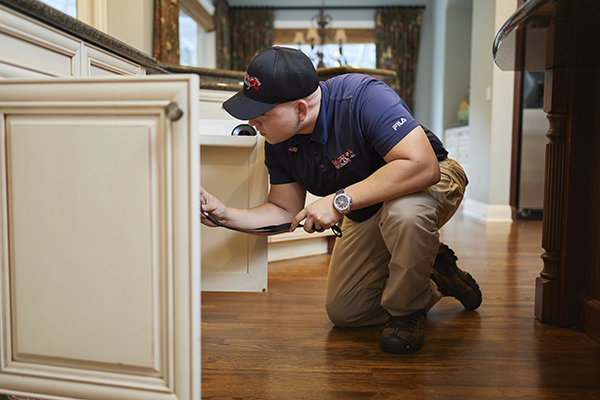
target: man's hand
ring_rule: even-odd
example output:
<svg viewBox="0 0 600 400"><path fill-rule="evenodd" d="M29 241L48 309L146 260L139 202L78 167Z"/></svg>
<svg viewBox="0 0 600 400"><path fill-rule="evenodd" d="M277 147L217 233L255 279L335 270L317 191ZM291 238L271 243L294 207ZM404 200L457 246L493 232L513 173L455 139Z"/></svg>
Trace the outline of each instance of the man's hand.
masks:
<svg viewBox="0 0 600 400"><path fill-rule="evenodd" d="M227 221L227 207L223 204L217 199L209 193L202 187L200 187L200 192L201 210L214 218L218 221L222 222ZM208 226L215 227L216 225L211 222L201 213L201 223Z"/></svg>
<svg viewBox="0 0 600 400"><path fill-rule="evenodd" d="M290 230L294 231L300 222L304 220L304 230L309 233L320 232L330 228L338 223L343 219L343 215L338 212L333 206L333 199L334 195L333 194L315 201L300 211L294 218L291 225Z"/></svg>

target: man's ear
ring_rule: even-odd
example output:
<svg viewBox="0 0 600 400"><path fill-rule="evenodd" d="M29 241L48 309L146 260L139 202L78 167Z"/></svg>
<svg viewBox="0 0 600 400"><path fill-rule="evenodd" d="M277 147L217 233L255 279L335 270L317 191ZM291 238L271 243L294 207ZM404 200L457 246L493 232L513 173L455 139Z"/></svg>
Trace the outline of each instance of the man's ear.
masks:
<svg viewBox="0 0 600 400"><path fill-rule="evenodd" d="M303 99L297 101L296 106L296 112L300 123L304 122L307 117L308 113L308 103Z"/></svg>

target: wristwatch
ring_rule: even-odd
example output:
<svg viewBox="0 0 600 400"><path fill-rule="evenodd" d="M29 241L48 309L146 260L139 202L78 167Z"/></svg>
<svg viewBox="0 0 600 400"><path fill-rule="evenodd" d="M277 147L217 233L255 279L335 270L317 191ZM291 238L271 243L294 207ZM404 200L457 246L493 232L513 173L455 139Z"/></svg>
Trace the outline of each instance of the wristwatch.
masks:
<svg viewBox="0 0 600 400"><path fill-rule="evenodd" d="M336 192L333 202L334 208L339 212L344 215L350 213L352 204L352 198L343 190L345 189L341 189Z"/></svg>

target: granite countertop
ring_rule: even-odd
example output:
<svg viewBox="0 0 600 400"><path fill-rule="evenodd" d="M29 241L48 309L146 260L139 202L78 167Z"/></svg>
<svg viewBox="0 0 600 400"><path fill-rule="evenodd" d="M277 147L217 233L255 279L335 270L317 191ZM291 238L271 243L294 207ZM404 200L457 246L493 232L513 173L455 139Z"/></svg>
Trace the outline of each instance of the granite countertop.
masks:
<svg viewBox="0 0 600 400"><path fill-rule="evenodd" d="M236 91L241 90L245 73L246 72L240 71L180 66L159 63L158 66L172 73L193 73L200 76L201 88L206 89ZM322 68L316 69L319 80L324 81L335 76L348 73L360 73L369 75L388 83L397 75L395 71L380 69L371 69L348 66L340 66L342 67Z"/></svg>
<svg viewBox="0 0 600 400"><path fill-rule="evenodd" d="M44 23L98 47L106 50L145 67L148 73L167 73L157 66L156 60L152 57L96 29L49 6L36 0L0 0L0 5L16 11L22 14Z"/></svg>
<svg viewBox="0 0 600 400"><path fill-rule="evenodd" d="M205 89L214 90L241 91L245 72L240 71L204 68L174 65L159 63L158 66L167 71L173 73L192 73L200 76L200 88Z"/></svg>
<svg viewBox="0 0 600 400"><path fill-rule="evenodd" d="M544 71L546 62L546 39L552 18L556 18L553 2L549 0L530 0L521 5L511 16L500 29L495 37L492 50L495 63L502 71ZM536 49L536 51L529 51L527 56L523 56L523 49ZM527 34L530 29L536 33Z"/></svg>

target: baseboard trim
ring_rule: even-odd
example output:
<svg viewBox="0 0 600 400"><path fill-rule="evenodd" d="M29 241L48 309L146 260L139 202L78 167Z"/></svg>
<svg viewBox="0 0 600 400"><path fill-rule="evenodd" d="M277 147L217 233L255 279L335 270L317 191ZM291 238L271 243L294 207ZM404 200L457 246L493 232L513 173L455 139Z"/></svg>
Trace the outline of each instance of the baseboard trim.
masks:
<svg viewBox="0 0 600 400"><path fill-rule="evenodd" d="M293 240L270 242L268 245L268 262L284 260L308 256L327 254L328 250L328 236L316 236L311 238L304 238L300 240Z"/></svg>
<svg viewBox="0 0 600 400"><path fill-rule="evenodd" d="M513 221L512 216L512 210L510 205L491 205L470 199L465 199L463 207L463 215L484 223L493 222L511 223Z"/></svg>
<svg viewBox="0 0 600 400"><path fill-rule="evenodd" d="M584 299L583 314L583 318L582 329L585 334L597 343L600 344L600 302L596 300L587 297Z"/></svg>

